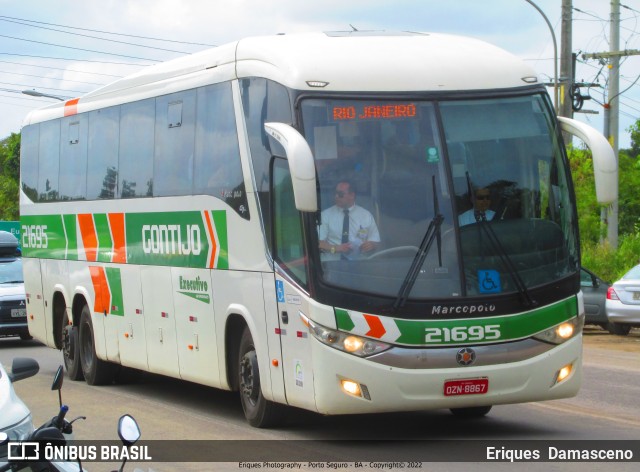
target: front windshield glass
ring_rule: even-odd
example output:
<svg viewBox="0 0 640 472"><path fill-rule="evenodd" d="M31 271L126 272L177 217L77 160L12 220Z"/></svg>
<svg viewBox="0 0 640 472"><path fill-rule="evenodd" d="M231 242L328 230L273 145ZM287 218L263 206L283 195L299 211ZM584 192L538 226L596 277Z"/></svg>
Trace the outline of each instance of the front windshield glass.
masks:
<svg viewBox="0 0 640 472"><path fill-rule="evenodd" d="M19 283L23 282L23 278L22 263L20 259L14 259L16 260L5 262L0 262L0 284L13 283Z"/></svg>
<svg viewBox="0 0 640 472"><path fill-rule="evenodd" d="M314 154L320 191L318 227L319 275L328 285L392 298L427 299L482 295L518 291L523 288L513 281L519 277L526 288L554 280L575 269L576 251L573 211L562 154L558 150L550 116L542 95L512 98L442 102L408 100L308 99L301 102L304 132Z"/></svg>

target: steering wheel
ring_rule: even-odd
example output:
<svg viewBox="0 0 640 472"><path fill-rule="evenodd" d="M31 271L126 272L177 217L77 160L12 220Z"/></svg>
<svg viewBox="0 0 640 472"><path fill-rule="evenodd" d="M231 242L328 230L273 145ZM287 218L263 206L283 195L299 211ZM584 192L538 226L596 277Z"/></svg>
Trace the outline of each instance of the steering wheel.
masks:
<svg viewBox="0 0 640 472"><path fill-rule="evenodd" d="M399 252L409 252L415 253L419 252L419 248L415 246L396 246L398 247L393 247L382 250L374 253L366 258L369 259L373 259L392 254Z"/></svg>

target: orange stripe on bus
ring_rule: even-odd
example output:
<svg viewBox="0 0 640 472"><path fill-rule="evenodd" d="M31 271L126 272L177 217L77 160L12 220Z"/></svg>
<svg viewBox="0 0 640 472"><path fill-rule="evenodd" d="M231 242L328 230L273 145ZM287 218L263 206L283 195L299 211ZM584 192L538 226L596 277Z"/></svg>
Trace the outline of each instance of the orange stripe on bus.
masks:
<svg viewBox="0 0 640 472"><path fill-rule="evenodd" d="M78 214L78 220L82 239L86 255L87 260L95 262L97 259L97 254L98 242L92 214Z"/></svg>
<svg viewBox="0 0 640 472"><path fill-rule="evenodd" d="M208 264L208 268L214 268L214 264L216 255L218 249L216 244L215 235L212 224L210 212L204 211L205 218L207 226L207 229L211 239L212 248L211 257Z"/></svg>
<svg viewBox="0 0 640 472"><path fill-rule="evenodd" d="M124 213L109 213L108 216L113 242L113 251L112 262L117 263L126 263L127 261L125 233L125 228Z"/></svg>
<svg viewBox="0 0 640 472"><path fill-rule="evenodd" d="M94 312L104 313L108 313L110 310L111 295L109 289L104 268L93 266L89 266L90 272L95 294Z"/></svg>
<svg viewBox="0 0 640 472"><path fill-rule="evenodd" d="M65 102L64 109L64 116L70 116L74 115L78 113L77 108L78 103L80 99L81 98L74 98L76 99L69 100Z"/></svg>

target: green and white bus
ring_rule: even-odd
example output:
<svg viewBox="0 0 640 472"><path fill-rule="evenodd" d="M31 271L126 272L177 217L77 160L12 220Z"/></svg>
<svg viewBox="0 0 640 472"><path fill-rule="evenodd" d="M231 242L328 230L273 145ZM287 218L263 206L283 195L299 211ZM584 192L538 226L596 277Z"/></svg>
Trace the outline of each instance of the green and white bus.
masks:
<svg viewBox="0 0 640 472"><path fill-rule="evenodd" d="M23 123L21 159L21 229L30 334L63 353L69 377L93 384L111 383L130 367L239 392L245 414L252 426L273 425L287 405L327 414L336 414L445 409L467 416L485 415L493 405L573 397L580 387L583 313L577 216L562 131L578 134L592 150L599 202L615 201L617 169L612 149L598 132L571 119L557 119L546 90L529 67L507 52L477 40L440 34L348 32L250 38L149 68L79 98L31 112ZM374 251L347 258L326 256L336 248L320 250L319 231L324 210L333 206L337 183L348 181L359 205L372 215L380 236ZM463 224L458 216L473 207L477 188L489 193L490 212L476 212L471 224Z"/></svg>

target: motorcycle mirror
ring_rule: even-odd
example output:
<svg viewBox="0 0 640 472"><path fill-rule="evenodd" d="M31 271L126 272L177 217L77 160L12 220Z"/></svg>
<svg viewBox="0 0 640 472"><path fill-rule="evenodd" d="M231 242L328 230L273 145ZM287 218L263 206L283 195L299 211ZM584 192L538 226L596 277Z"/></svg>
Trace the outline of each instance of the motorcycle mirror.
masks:
<svg viewBox="0 0 640 472"><path fill-rule="evenodd" d="M38 362L34 359L30 358L14 358L12 364L11 373L7 374L12 382L28 378L37 374L39 370L39 366Z"/></svg>
<svg viewBox="0 0 640 472"><path fill-rule="evenodd" d="M135 419L130 415L127 414L122 416L119 420L118 425L118 434L124 445L129 446L134 444L141 436L141 432L137 423Z"/></svg>
<svg viewBox="0 0 640 472"><path fill-rule="evenodd" d="M62 365L60 365L57 370L56 374L54 375L54 379L52 385L51 390L61 390L63 382L64 376L64 369Z"/></svg>
<svg viewBox="0 0 640 472"><path fill-rule="evenodd" d="M62 365L60 365L57 370L52 384L51 390L53 391L57 390L59 398L59 405L61 408L62 404L61 390L64 378L64 369Z"/></svg>

